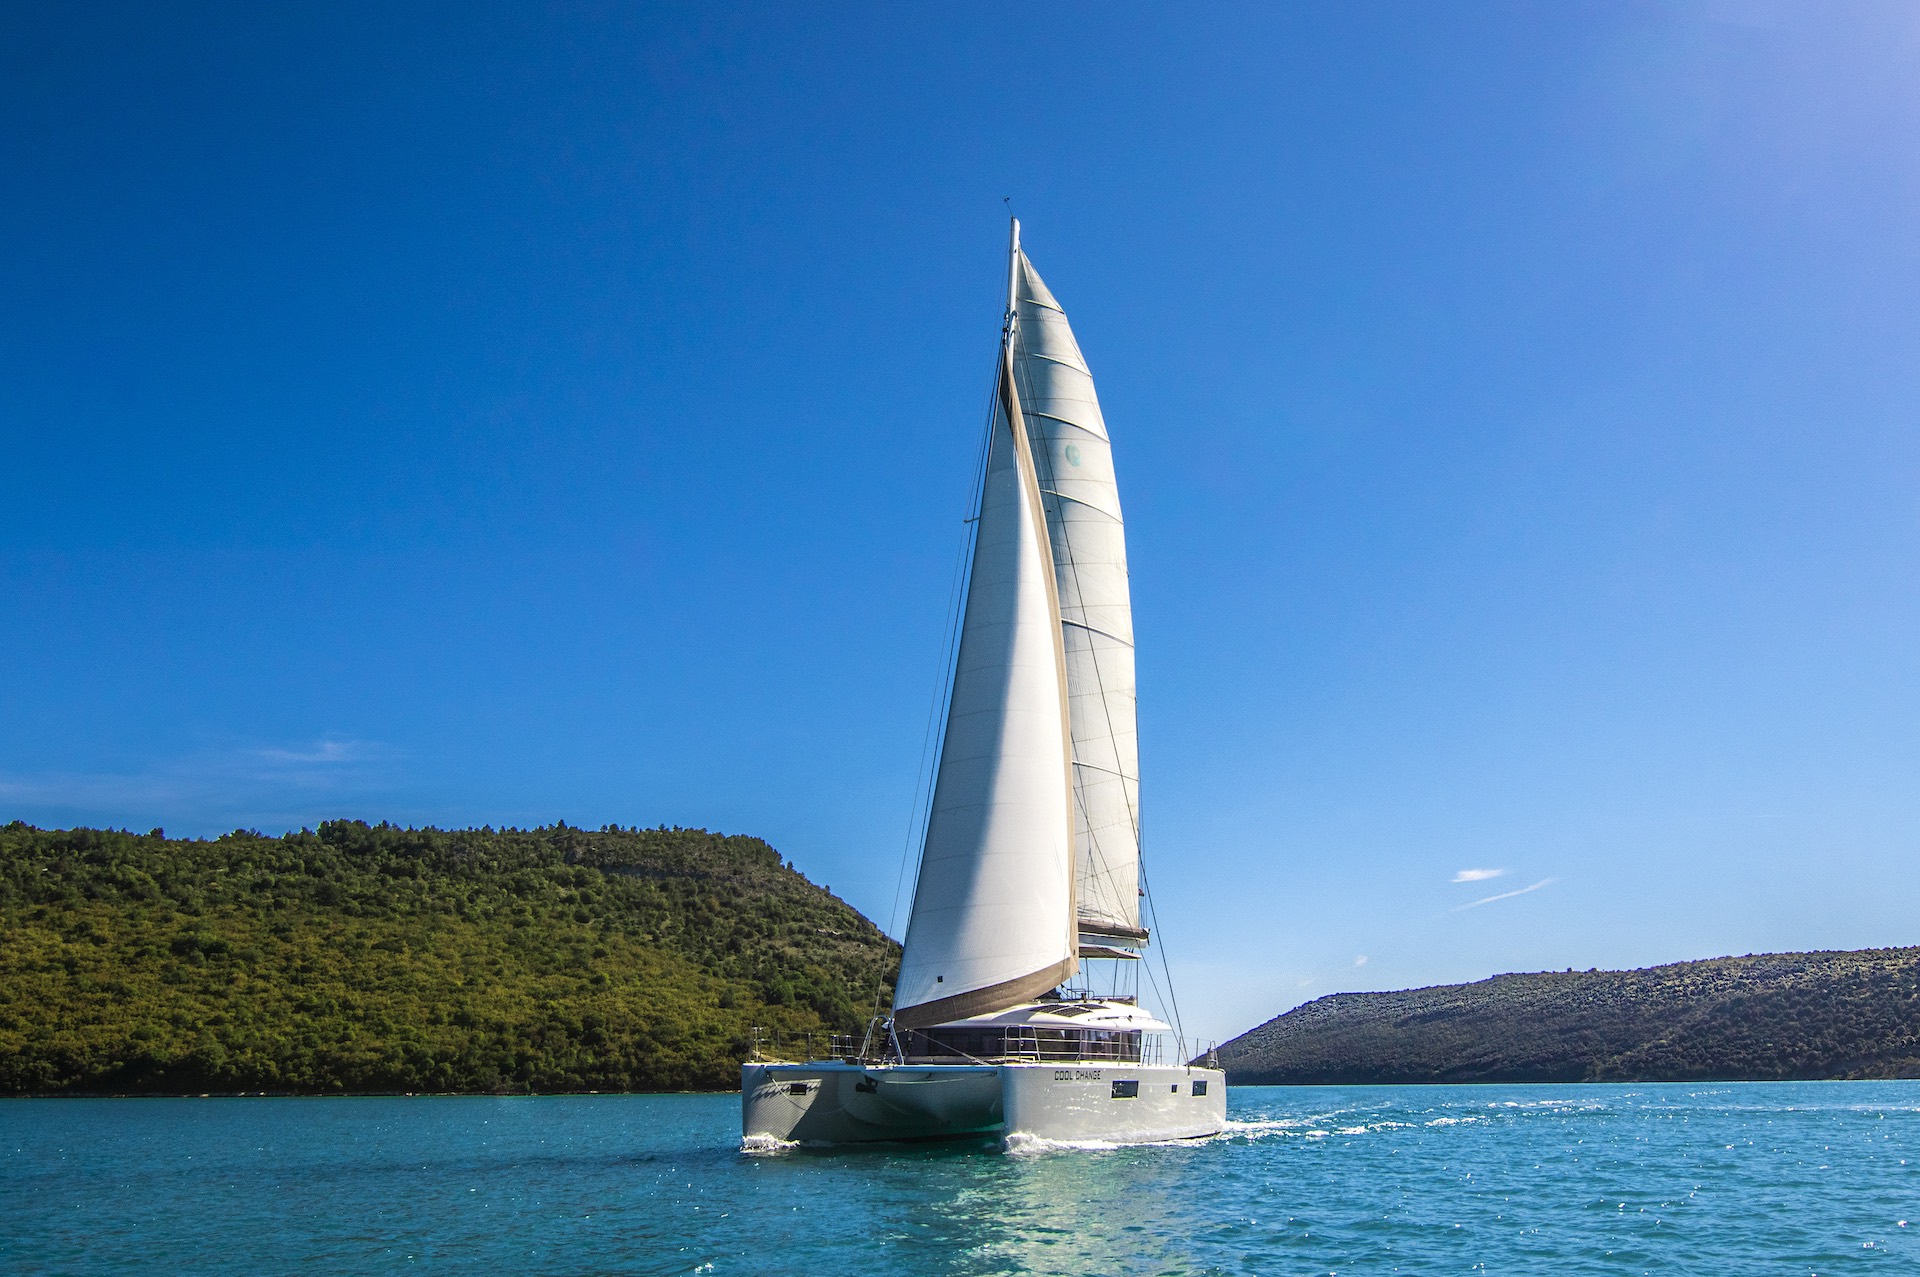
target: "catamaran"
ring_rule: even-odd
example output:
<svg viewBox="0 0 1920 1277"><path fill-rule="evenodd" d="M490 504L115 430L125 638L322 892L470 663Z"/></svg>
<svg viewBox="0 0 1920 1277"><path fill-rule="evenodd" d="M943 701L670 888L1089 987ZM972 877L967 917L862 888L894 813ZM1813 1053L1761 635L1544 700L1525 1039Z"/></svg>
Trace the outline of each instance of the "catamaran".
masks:
<svg viewBox="0 0 1920 1277"><path fill-rule="evenodd" d="M1011 225L1007 296L964 610L892 1015L859 1046L803 1063L757 1057L742 1065L743 1134L749 1142L848 1143L991 1135L1061 1141L1143 1142L1213 1135L1225 1125L1225 1074L1187 1062L1184 1038L1168 1053L1173 1026L1140 1005L1138 976L1152 936L1143 924L1134 648L1125 543L1109 440L1091 376L1064 312L1021 249L1017 219ZM1095 990L1094 970L1110 975L1105 993Z"/></svg>

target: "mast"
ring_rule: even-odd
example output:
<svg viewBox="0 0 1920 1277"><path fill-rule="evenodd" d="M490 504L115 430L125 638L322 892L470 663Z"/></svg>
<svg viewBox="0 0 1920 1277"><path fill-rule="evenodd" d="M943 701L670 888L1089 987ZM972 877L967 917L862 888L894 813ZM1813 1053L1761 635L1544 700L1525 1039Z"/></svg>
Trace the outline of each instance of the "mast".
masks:
<svg viewBox="0 0 1920 1277"><path fill-rule="evenodd" d="M1003 328L1003 342L1009 346L1013 338L1013 329L1017 316L1017 297L1018 267L1021 254L1020 245L1020 224L1017 218L1011 218L1008 269L1007 298Z"/></svg>

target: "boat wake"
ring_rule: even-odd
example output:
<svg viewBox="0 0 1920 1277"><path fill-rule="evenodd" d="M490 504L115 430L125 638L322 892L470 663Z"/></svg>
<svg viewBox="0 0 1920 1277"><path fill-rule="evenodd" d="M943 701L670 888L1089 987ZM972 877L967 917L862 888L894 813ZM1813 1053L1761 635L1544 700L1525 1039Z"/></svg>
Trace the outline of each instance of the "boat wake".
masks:
<svg viewBox="0 0 1920 1277"><path fill-rule="evenodd" d="M1220 1132L1208 1138L1210 1142L1222 1142L1236 1139L1253 1140L1275 1135L1302 1135L1312 1128L1315 1118L1285 1118L1279 1119L1239 1120L1228 1119Z"/></svg>
<svg viewBox="0 0 1920 1277"><path fill-rule="evenodd" d="M1120 1142L1100 1140L1057 1140L1016 1131L1002 1139L1002 1151L1011 1156L1034 1156L1067 1151L1107 1151L1131 1146Z"/></svg>
<svg viewBox="0 0 1920 1277"><path fill-rule="evenodd" d="M1001 1151L1012 1156L1035 1156L1058 1152L1111 1151L1132 1148L1192 1148L1234 1139L1249 1139L1277 1133L1299 1134L1296 1121L1261 1121L1245 1122L1229 1120L1221 1131L1208 1135L1194 1137L1124 1141L1088 1139L1082 1140L1059 1140L1017 1132L1002 1138Z"/></svg>
<svg viewBox="0 0 1920 1277"><path fill-rule="evenodd" d="M799 1147L799 1142L780 1139L770 1135L755 1134L742 1136L740 1150L741 1154L749 1156L764 1156L777 1155Z"/></svg>

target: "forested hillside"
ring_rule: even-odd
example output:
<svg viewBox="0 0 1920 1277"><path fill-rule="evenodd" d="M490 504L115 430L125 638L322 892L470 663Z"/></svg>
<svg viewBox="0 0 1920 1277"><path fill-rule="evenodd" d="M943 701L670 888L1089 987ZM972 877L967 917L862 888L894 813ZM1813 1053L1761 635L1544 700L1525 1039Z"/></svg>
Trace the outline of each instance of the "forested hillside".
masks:
<svg viewBox="0 0 1920 1277"><path fill-rule="evenodd" d="M1386 993L1349 993L1320 998L1270 1021L1218 1049L1231 1081L1245 1084L1828 1079L1920 1076L1920 947L1845 952L1789 953L1696 961L1638 970L1503 975L1475 983Z"/></svg>
<svg viewBox="0 0 1920 1277"><path fill-rule="evenodd" d="M0 828L0 1094L53 1093L622 1090L732 1088L754 1024L798 1034L858 1031L871 1007L877 980L891 980L899 948L863 916L792 870L763 840L683 829L416 830L341 821L278 838L242 831L205 841L84 829L46 832L17 822Z"/></svg>

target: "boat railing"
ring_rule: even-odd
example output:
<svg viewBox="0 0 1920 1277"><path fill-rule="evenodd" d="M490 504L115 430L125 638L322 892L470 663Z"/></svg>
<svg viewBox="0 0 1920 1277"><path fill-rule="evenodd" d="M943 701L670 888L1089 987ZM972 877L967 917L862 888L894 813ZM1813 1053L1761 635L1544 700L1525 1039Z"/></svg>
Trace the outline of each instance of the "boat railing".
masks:
<svg viewBox="0 0 1920 1277"><path fill-rule="evenodd" d="M754 1063L790 1063L827 1060L858 1062L866 1060L866 1040L860 1035L803 1031L796 1035L790 1035L784 1044L779 1030L753 1026L749 1030L748 1061Z"/></svg>
<svg viewBox="0 0 1920 1277"><path fill-rule="evenodd" d="M1165 1035L1117 1032L1110 1036L1015 1025L991 1037L961 1045L932 1040L907 1047L906 1058L923 1061L952 1059L988 1064L999 1060L1050 1062L1084 1061L1161 1066L1169 1058ZM754 1063L788 1063L833 1061L849 1063L884 1063L897 1057L874 1053L872 1036L806 1031L784 1035L779 1030L752 1026L747 1060ZM1217 1046L1211 1042L1202 1057L1205 1067L1218 1067ZM915 1050L937 1044L941 1050Z"/></svg>

